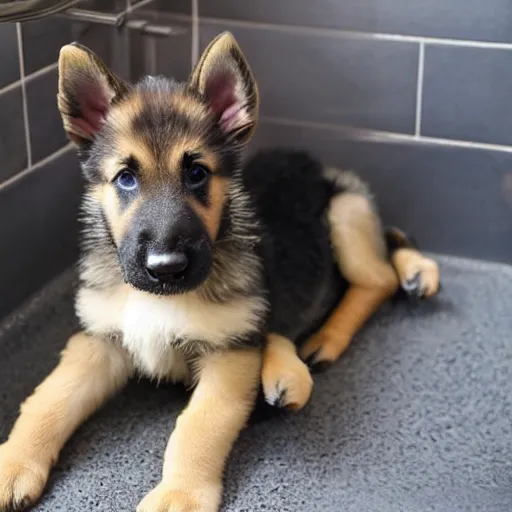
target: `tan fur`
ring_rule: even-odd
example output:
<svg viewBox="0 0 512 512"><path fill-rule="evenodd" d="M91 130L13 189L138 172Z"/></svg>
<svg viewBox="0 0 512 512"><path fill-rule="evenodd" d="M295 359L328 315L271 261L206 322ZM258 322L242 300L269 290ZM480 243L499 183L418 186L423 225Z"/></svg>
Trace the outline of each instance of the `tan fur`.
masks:
<svg viewBox="0 0 512 512"><path fill-rule="evenodd" d="M100 185L97 197L99 198L108 221L111 232L116 243L119 244L127 229L134 215L141 203L141 198L136 198L125 211L120 211L118 196L112 184Z"/></svg>
<svg viewBox="0 0 512 512"><path fill-rule="evenodd" d="M232 69L238 77L237 83L238 87L236 95L246 106L243 112L245 114L240 121L238 126L239 130L244 132L243 142L247 142L253 135L257 125L259 113L259 93L257 85L251 70L246 61L236 41L232 35L228 33L224 33L213 40L205 50L195 68L190 79L190 84L202 92L205 90L206 81L218 68L220 63L226 64L226 55L236 53L238 57L237 65L242 67L244 76L240 76L240 69Z"/></svg>
<svg viewBox="0 0 512 512"><path fill-rule="evenodd" d="M118 98L126 92L126 85L109 71L101 60L94 53L87 49L73 45L65 45L60 51L58 64L59 70L59 83L58 106L62 119L65 130L72 141L78 142L82 139L90 139L90 135L84 131L80 126L75 123L74 114L74 108L71 107L70 100L64 92L68 89L68 85L76 83L83 75L90 74L98 77L100 85L109 102L113 103Z"/></svg>
<svg viewBox="0 0 512 512"><path fill-rule="evenodd" d="M277 334L270 334L267 339L264 355L261 379L266 400L271 404L278 404L291 410L297 411L303 408L309 400L314 385L308 367L298 358L295 343Z"/></svg>
<svg viewBox="0 0 512 512"><path fill-rule="evenodd" d="M368 197L357 193L343 193L332 199L328 215L334 252L342 273L351 285L339 304L322 327L300 350L301 358L307 359L313 356L315 363L336 361L348 347L354 336L383 302L390 298L398 288L400 280L413 277L417 272L432 296L438 289L439 275L437 264L417 251L410 249L400 249L394 253L393 262L388 262L380 221Z"/></svg>
<svg viewBox="0 0 512 512"><path fill-rule="evenodd" d="M227 349L230 340L259 331L261 315L267 306L262 298L240 298L215 302L207 300L196 291L177 296L158 296L136 291L115 278L104 288L82 286L77 297L76 312L89 332L72 337L57 367L25 403L7 442L0 446L0 510L28 505L39 498L61 448L77 427L137 371L157 379L168 379L196 384L190 403L178 420L166 450L161 483L142 500L137 512L217 512L221 498L223 469L232 446L247 421L255 399L261 375L266 393L279 398L284 390L284 405L298 409L308 401L313 383L305 365L299 359L290 340L270 334L263 365L261 351L247 348ZM219 164L215 156L208 153L200 136L175 136L168 147L155 148L146 135L133 132L133 119L151 102L168 105L199 121L208 115L206 108L191 96L166 94L165 89L141 98L135 93L118 105L118 101L128 90L91 51L71 45L63 48L59 61L59 107L68 136L79 144L94 137L95 123L80 123L78 97L84 76L98 81L109 103L108 123L114 128L113 155L105 157L102 168L105 180L111 182L122 168L123 160L131 156L140 164L140 196L143 200L158 188L163 178L178 177L184 151L198 152L214 173ZM344 194L333 199L329 213L333 246L341 270L353 286L317 335L310 340L303 355L309 355L308 346L318 351L317 360L335 360L348 345L354 333L399 284L395 272L386 260L378 220L368 200L362 194ZM229 116L223 129L240 143L246 143L254 132L258 116L258 90L250 70L231 34L222 34L208 46L193 73L189 85L204 94L207 81L227 67L234 72L237 115ZM121 239L138 204L122 212L109 184L98 186L93 195L103 206L115 240ZM218 231L227 185L219 175L212 178L210 205L193 204L214 240ZM404 252L395 261L399 274L409 276L412 267L420 265L418 259ZM95 274L90 268L82 273L82 278ZM181 343L180 351L175 349L175 341Z"/></svg>
<svg viewBox="0 0 512 512"><path fill-rule="evenodd" d="M60 363L24 403L21 408L21 413L12 430L8 439L0 448L0 510L5 509L11 501L11 494L14 494L16 501L31 503L39 498L47 481L49 473L66 441L81 423L86 419L109 397L124 385L133 372L130 360L116 345L82 334L78 334L71 338L62 354Z"/></svg>
<svg viewBox="0 0 512 512"><path fill-rule="evenodd" d="M113 127L118 134L126 136L133 136L132 125L133 119L137 117L143 109L144 105L143 99L140 95L130 94L122 103L112 106L108 113L108 121Z"/></svg>
<svg viewBox="0 0 512 512"><path fill-rule="evenodd" d="M392 262L402 284L406 288L409 282L413 281L417 275L420 281L418 286L422 292L424 297L430 297L436 294L439 290L439 283L440 281L438 264L433 260L426 257L417 250L410 248L401 248L394 252L392 256Z"/></svg>
<svg viewBox="0 0 512 512"><path fill-rule="evenodd" d="M209 203L206 207L198 201L192 200L190 201L193 207L205 226L211 239L216 240L222 218L223 210L227 196L228 183L226 178L218 176L213 176L210 181Z"/></svg>
<svg viewBox="0 0 512 512"><path fill-rule="evenodd" d="M221 302L208 301L197 292L161 297L132 289L114 277L105 287L82 285L77 297L77 313L89 334L78 334L70 340L58 366L25 403L7 442L0 446L0 509L30 505L41 495L51 468L64 444L78 426L110 396L122 387L136 370L157 379L163 378L197 384L188 407L179 418L166 452L162 483L146 497L138 510L146 512L192 511L211 512L218 510L221 497L223 468L233 443L246 423L257 393L261 369L262 351L248 348L231 349L233 340L259 331L262 313L268 308L263 298L241 297ZM106 114L109 127L108 137L113 149L101 153L105 160L100 166L105 182L89 194L90 209L97 200L102 206L115 240L121 240L138 203L123 212L110 184L130 156L137 159L141 201L146 199L167 179L180 176L184 151L196 152L213 173L218 170L219 162L214 154L209 153L201 136L174 135L166 147L166 131L160 132L159 147L152 144L151 134L135 133L133 121L150 102L166 102L173 96L164 88L146 97L137 92L129 93L126 85L114 76L89 49L68 45L61 50L59 62L59 108L68 136L79 145L95 137ZM257 91L250 72L232 35L223 34L210 45L211 55L204 57L191 85L204 84L207 76L215 76L219 66L227 66L236 73L240 110L223 129L241 143L249 141L257 118ZM213 177L211 195L208 208L195 204L212 238L216 238L227 187L224 178ZM212 114L191 95L186 99L178 94L172 99L183 113L201 120ZM88 95L99 91L100 105L80 103L82 89L91 85ZM81 277L94 275L94 270L86 269ZM181 347L178 352L172 344L178 341Z"/></svg>
<svg viewBox="0 0 512 512"><path fill-rule="evenodd" d="M218 166L218 158L204 146L204 140L201 138L183 136L181 137L175 137L172 144L169 148L165 160L166 164L162 172L181 172L184 153L197 153L201 155L201 159L196 162L199 163L203 163L206 167L212 171L216 170Z"/></svg>
<svg viewBox="0 0 512 512"><path fill-rule="evenodd" d="M143 183L151 183L157 180L158 172L163 166L160 165L152 151L145 143L142 139L135 134L131 133L119 133L116 138L116 146L118 149L118 159L121 160L133 156L141 166L141 176ZM123 167L119 166L118 171Z"/></svg>
<svg viewBox="0 0 512 512"><path fill-rule="evenodd" d="M136 512L181 511L191 510L205 512L214 512L218 510L221 498L223 468L233 443L245 426L254 403L260 378L261 356L259 350L242 350L213 354L203 359L200 364L198 384L187 407L179 417L166 449L161 483L145 497Z"/></svg>
<svg viewBox="0 0 512 512"><path fill-rule="evenodd" d="M252 298L241 298L225 303L215 303L204 300L197 292L176 296L154 296L133 289L127 285L121 284L115 289L106 291L100 290L83 289L79 291L76 304L77 314L84 324L88 325L90 331L102 337L112 332L121 332L123 345L133 357L138 370L143 373L157 378L188 382L190 376L182 354L173 349L172 342L176 339L189 340L193 350L195 340L201 340L209 345L211 349L222 349L230 337L246 335L257 330L261 312L267 306L263 301ZM181 350L186 350L186 344Z"/></svg>
<svg viewBox="0 0 512 512"><path fill-rule="evenodd" d="M393 292L398 288L398 281L391 265L387 260L385 243L383 238L379 220L369 200L364 195L344 193L334 197L331 202L328 215L334 252L342 273L350 283L365 287L381 287Z"/></svg>
<svg viewBox="0 0 512 512"><path fill-rule="evenodd" d="M203 104L196 99L189 96L185 94L177 94L172 97L171 101L171 105L174 110L183 115L194 121L199 122L203 120L210 114Z"/></svg>
<svg viewBox="0 0 512 512"><path fill-rule="evenodd" d="M307 358L315 354L315 362L333 362L346 350L354 335L381 304L391 296L398 288L398 280L392 265L387 261L385 245L379 220L368 198L361 194L345 193L337 196L332 199L328 215L334 252L341 271L351 286L338 306L318 333L309 340L301 350L301 357Z"/></svg>
<svg viewBox="0 0 512 512"><path fill-rule="evenodd" d="M306 359L315 354L315 362L334 362L345 352L355 335L383 302L391 296L390 290L382 287L366 288L352 285L347 291L342 300L319 331L301 348L301 357Z"/></svg>

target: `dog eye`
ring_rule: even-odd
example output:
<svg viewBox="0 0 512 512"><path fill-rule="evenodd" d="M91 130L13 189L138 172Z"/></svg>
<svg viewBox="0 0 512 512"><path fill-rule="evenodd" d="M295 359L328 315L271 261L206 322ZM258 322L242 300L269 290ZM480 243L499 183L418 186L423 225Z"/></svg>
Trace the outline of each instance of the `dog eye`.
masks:
<svg viewBox="0 0 512 512"><path fill-rule="evenodd" d="M185 172L185 180L187 185L192 189L197 188L203 185L207 180L209 176L209 170L205 166L198 164L192 164Z"/></svg>
<svg viewBox="0 0 512 512"><path fill-rule="evenodd" d="M138 187L138 182L136 177L131 171L127 170L122 170L118 175L115 180L115 182L119 188L126 191L131 191Z"/></svg>

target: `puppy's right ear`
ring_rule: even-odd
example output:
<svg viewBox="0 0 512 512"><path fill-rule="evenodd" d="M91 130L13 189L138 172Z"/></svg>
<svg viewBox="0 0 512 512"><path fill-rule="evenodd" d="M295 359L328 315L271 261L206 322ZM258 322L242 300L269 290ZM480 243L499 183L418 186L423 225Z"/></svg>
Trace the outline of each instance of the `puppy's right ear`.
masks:
<svg viewBox="0 0 512 512"><path fill-rule="evenodd" d="M252 136L257 125L259 109L259 98L257 85L252 72L240 48L233 35L227 31L217 36L207 47L196 66L189 81L189 85L201 93L217 118L219 127L227 135L236 139L245 145Z"/></svg>
<svg viewBox="0 0 512 512"><path fill-rule="evenodd" d="M59 79L58 106L63 122L64 128L69 138L80 146L92 141L101 128L112 105L119 101L128 92L128 86L111 72L96 54L87 48L77 43L73 43L62 47L59 57Z"/></svg>

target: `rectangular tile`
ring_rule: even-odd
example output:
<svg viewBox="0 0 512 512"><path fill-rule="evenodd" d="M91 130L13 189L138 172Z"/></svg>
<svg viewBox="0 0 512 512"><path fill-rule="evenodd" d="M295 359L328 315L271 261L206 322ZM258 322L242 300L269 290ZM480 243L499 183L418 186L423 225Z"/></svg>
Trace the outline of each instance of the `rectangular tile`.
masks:
<svg viewBox="0 0 512 512"><path fill-rule="evenodd" d="M397 225L415 236L423 249L442 253L512 263L512 153L486 151L477 149L403 143L377 143L366 141L351 141L334 131L261 124L251 147L252 151L265 147L283 146L310 150L327 164L355 170L370 184L375 193L386 224Z"/></svg>
<svg viewBox="0 0 512 512"><path fill-rule="evenodd" d="M57 106L58 78L57 70L52 70L27 82L26 87L32 157L33 164L46 157L68 143L62 125L61 118Z"/></svg>
<svg viewBox="0 0 512 512"><path fill-rule="evenodd" d="M23 112L21 87L19 86L0 95L0 111L2 114L2 121L0 124L0 160L2 164L0 167L0 183L4 181L24 169L27 165L27 152Z"/></svg>
<svg viewBox="0 0 512 512"><path fill-rule="evenodd" d="M218 18L230 18L247 21L307 26L356 31L488 41L512 42L512 32L510 28L510 20L512 16L512 3L508 0L489 0L485 2L478 0L391 0L314 0L281 0L277 3L273 0L261 0L250 2L226 0L199 0L199 16Z"/></svg>
<svg viewBox="0 0 512 512"><path fill-rule="evenodd" d="M2 65L0 69L0 88L1 88L20 79L18 46L17 42L16 25L13 23L2 23L0 26L0 46L2 49Z"/></svg>
<svg viewBox="0 0 512 512"><path fill-rule="evenodd" d="M186 81L190 75L191 69L191 49L192 33L191 22L180 21L172 24L184 28L184 32L167 38L154 38L156 54L156 73L181 81Z"/></svg>
<svg viewBox="0 0 512 512"><path fill-rule="evenodd" d="M124 80L131 81L130 63L131 53L133 49L131 42L133 35L133 30L119 30L112 26L78 22L72 23L72 39L77 41L84 45L97 54L108 67L115 73Z"/></svg>
<svg viewBox="0 0 512 512"><path fill-rule="evenodd" d="M2 242L2 249L0 253L0 280L3 292L0 296L0 318L5 315L56 275L77 259L77 212L82 186L81 177L76 159L73 152L69 152L24 176L7 187L0 189L0 216L3 220L0 224L0 238Z"/></svg>
<svg viewBox="0 0 512 512"><path fill-rule="evenodd" d="M217 24L200 23L200 43L202 50L222 30L231 30L241 46L258 81L261 95L261 107L263 115L324 123L342 124L381 130L409 133L414 132L418 61L419 48L415 43L387 42L355 38L294 34L277 31Z"/></svg>
<svg viewBox="0 0 512 512"><path fill-rule="evenodd" d="M425 56L422 114L422 125L421 130L423 134L433 136L491 143L512 145L512 104L511 99L512 69L512 51L461 47L432 46L426 45Z"/></svg>
<svg viewBox="0 0 512 512"><path fill-rule="evenodd" d="M132 81L136 81L144 75L163 75L183 82L189 77L191 66L191 43L192 33L190 19L177 19L167 14L157 14L153 11L135 11L145 20L152 24L167 26L172 26L175 30L173 34L166 37L162 36L157 37L145 35L135 30L131 31L130 38L130 63L132 71Z"/></svg>
<svg viewBox="0 0 512 512"><path fill-rule="evenodd" d="M112 46L112 34L116 29L113 27L105 25L97 25L89 23L77 22L73 22L71 26L72 40L77 41L86 46L96 53L109 65L111 65L112 58L111 54Z"/></svg>
<svg viewBox="0 0 512 512"><path fill-rule="evenodd" d="M72 41L71 23L68 19L58 16L52 16L40 20L28 22L22 24L22 32L24 56L25 74L28 75L44 67L57 62L60 48L64 45Z"/></svg>
<svg viewBox="0 0 512 512"><path fill-rule="evenodd" d="M127 0L81 0L79 7L84 9L91 10L97 12L113 14L121 14L126 11L128 4Z"/></svg>

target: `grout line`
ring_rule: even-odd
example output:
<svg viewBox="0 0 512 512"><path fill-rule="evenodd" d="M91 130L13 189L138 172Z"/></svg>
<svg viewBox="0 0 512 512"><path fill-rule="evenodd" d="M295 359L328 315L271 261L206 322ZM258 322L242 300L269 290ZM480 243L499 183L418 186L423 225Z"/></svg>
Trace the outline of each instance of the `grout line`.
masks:
<svg viewBox="0 0 512 512"><path fill-rule="evenodd" d="M32 164L32 156L29 121L28 107L25 78L23 44L21 23L17 22L16 26L18 49L20 76L20 81L22 97L22 105L24 122L27 157L27 165L29 169Z"/></svg>
<svg viewBox="0 0 512 512"><path fill-rule="evenodd" d="M43 75L57 68L59 63L56 62L54 63L39 69L31 74L24 76L24 79L27 83L34 79ZM22 80L17 80L0 89L0 96L3 94L8 92L22 85Z"/></svg>
<svg viewBox="0 0 512 512"><path fill-rule="evenodd" d="M156 76L158 67L157 65L157 61L156 38L145 38L143 42L145 52L144 53L144 59L147 61L149 74L151 76Z"/></svg>
<svg viewBox="0 0 512 512"><path fill-rule="evenodd" d="M419 45L418 66L417 82L416 105L415 130L415 135L417 138L420 137L421 131L422 109L423 90L424 72L425 50L425 45L422 41Z"/></svg>
<svg viewBox="0 0 512 512"><path fill-rule="evenodd" d="M316 36L328 36L340 38L346 38L370 40L378 40L395 42L418 43L437 45L468 47L490 49L512 50L512 43L503 43L487 41L476 41L461 39L442 38L383 33L374 33L351 30L289 25L282 25L260 22L251 22L233 19L202 17L200 21L215 25L228 25L237 26L243 28L262 29L280 32Z"/></svg>
<svg viewBox="0 0 512 512"><path fill-rule="evenodd" d="M26 76L25 77L25 82L29 82L32 80L41 76L58 68L58 62L54 62L54 63L39 69L36 71Z"/></svg>
<svg viewBox="0 0 512 512"><path fill-rule="evenodd" d="M25 176L35 171L39 168L49 163L58 158L67 152L74 147L74 144L70 142L56 151L39 161L35 164L24 169L1 183L0 184L0 192L4 189L21 179Z"/></svg>
<svg viewBox="0 0 512 512"><path fill-rule="evenodd" d="M5 93L7 93L15 89L21 85L21 80L16 80L16 81L9 84L5 86L0 89L0 96Z"/></svg>
<svg viewBox="0 0 512 512"><path fill-rule="evenodd" d="M411 134L374 130L344 125L335 125L323 123L305 121L301 121L267 116L260 116L260 121L280 126L286 126L335 132L341 135L345 135L355 140L364 140L378 142L408 142L421 143L429 145L435 145L488 150L508 153L512 153L512 146L496 144L424 136L417 137Z"/></svg>
<svg viewBox="0 0 512 512"><path fill-rule="evenodd" d="M192 0L191 6L192 8L192 21L191 25L192 31L191 38L191 70L193 70L199 58L199 13L198 0Z"/></svg>

